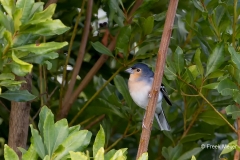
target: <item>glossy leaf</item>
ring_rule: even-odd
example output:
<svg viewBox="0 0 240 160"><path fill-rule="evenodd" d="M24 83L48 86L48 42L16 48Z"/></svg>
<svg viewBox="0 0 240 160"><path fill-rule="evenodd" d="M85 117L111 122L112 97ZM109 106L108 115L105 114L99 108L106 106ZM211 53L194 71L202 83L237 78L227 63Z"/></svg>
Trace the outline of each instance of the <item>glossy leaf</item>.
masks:
<svg viewBox="0 0 240 160"><path fill-rule="evenodd" d="M203 86L202 88L211 89L217 89L219 83L218 82L216 83L211 83Z"/></svg>
<svg viewBox="0 0 240 160"><path fill-rule="evenodd" d="M220 93L224 96L231 95L233 94L233 90L236 89L238 89L237 85L229 79L228 78L223 80L219 83L219 84L217 89L219 93Z"/></svg>
<svg viewBox="0 0 240 160"><path fill-rule="evenodd" d="M89 157L87 156L82 152L75 152L71 151L69 152L70 154L71 160L89 160Z"/></svg>
<svg viewBox="0 0 240 160"><path fill-rule="evenodd" d="M23 10L21 9L17 9L14 14L13 16L14 24L14 28L15 32L18 31L19 31L19 29L22 23L21 21L22 13Z"/></svg>
<svg viewBox="0 0 240 160"><path fill-rule="evenodd" d="M21 22L24 24L25 23L30 19L29 14L31 11L34 4L34 0L18 0L16 4L16 6L18 9L22 9L22 13Z"/></svg>
<svg viewBox="0 0 240 160"><path fill-rule="evenodd" d="M41 22L47 21L48 20L52 20L52 17L54 13L56 8L56 4L54 3L52 4L50 4L45 10L35 13L32 18L31 18L27 24L37 24Z"/></svg>
<svg viewBox="0 0 240 160"><path fill-rule="evenodd" d="M32 137L31 142L33 146L37 153L38 153L39 157L43 159L44 158L46 154L45 147L43 143L42 137L41 137L36 129L34 129L32 125L30 125Z"/></svg>
<svg viewBox="0 0 240 160"><path fill-rule="evenodd" d="M131 106L133 103L133 101L130 95L126 82L121 76L117 75L114 79L114 83L116 86L116 87L120 93L121 93L124 98L124 100L125 100L127 104Z"/></svg>
<svg viewBox="0 0 240 160"><path fill-rule="evenodd" d="M228 49L229 53L230 51L232 62L233 60L234 64L236 64L237 67L240 71L240 54L235 51L235 49L231 46L229 46Z"/></svg>
<svg viewBox="0 0 240 160"><path fill-rule="evenodd" d="M12 148L10 148L6 143L4 146L4 159L7 160L19 160L18 156Z"/></svg>
<svg viewBox="0 0 240 160"><path fill-rule="evenodd" d="M228 146L224 147L224 148L220 154L219 157L220 159L221 155L226 154L230 152L231 152L236 149L237 144L237 140L235 140L233 141L226 145Z"/></svg>
<svg viewBox="0 0 240 160"><path fill-rule="evenodd" d="M179 157L178 160L185 160L189 159L194 155L196 155L202 151L203 151L203 149L199 147L195 147L197 148L194 148L186 152Z"/></svg>
<svg viewBox="0 0 240 160"><path fill-rule="evenodd" d="M153 29L154 23L154 17L152 16L148 16L150 17L146 18L142 27L143 27L144 34L147 35L151 33Z"/></svg>
<svg viewBox="0 0 240 160"><path fill-rule="evenodd" d="M59 20L50 20L52 21L47 21L38 23L34 25L29 25L21 30L20 34L34 34L44 36L58 35L62 34L68 30L69 30L69 27L67 27Z"/></svg>
<svg viewBox="0 0 240 160"><path fill-rule="evenodd" d="M190 134L186 135L183 139L182 137L181 143L184 143L198 140L202 138L206 138L210 136L210 134L204 133L192 133L194 134Z"/></svg>
<svg viewBox="0 0 240 160"><path fill-rule="evenodd" d="M225 109L225 110L227 114L228 115L232 115L233 120L234 119L237 119L240 115L240 109L235 105L228 105Z"/></svg>
<svg viewBox="0 0 240 160"><path fill-rule="evenodd" d="M181 48L179 47L177 47L173 55L174 63L177 70L177 72L180 76L180 74L184 67L184 61L183 52Z"/></svg>
<svg viewBox="0 0 240 160"><path fill-rule="evenodd" d="M65 42L50 42L46 43L41 43L37 45L35 44L31 44L18 47L13 48L13 50L17 50L25 52L32 52L36 54L42 54L51 52L61 48L67 45L69 43Z"/></svg>
<svg viewBox="0 0 240 160"><path fill-rule="evenodd" d="M14 80L15 78L14 74L10 73L1 73L0 76L0 80Z"/></svg>
<svg viewBox="0 0 240 160"><path fill-rule="evenodd" d="M44 143L46 147L47 154L51 157L53 153L54 147L55 142L57 137L58 136L54 135L59 133L55 133L54 120L54 116L51 112L47 111L49 112L46 117L46 119L44 119L43 131L43 135Z"/></svg>
<svg viewBox="0 0 240 160"><path fill-rule="evenodd" d="M95 50L102 54L105 54L109 56L114 57L110 50L101 43L99 42L93 42L95 43L91 42L92 45Z"/></svg>
<svg viewBox="0 0 240 160"><path fill-rule="evenodd" d="M226 122L214 111L212 111L208 110L210 111L206 111L200 114L199 117L201 120L211 125L215 125L219 126L226 125Z"/></svg>
<svg viewBox="0 0 240 160"><path fill-rule="evenodd" d="M100 160L104 160L104 149L102 146L97 152L95 156L94 155L95 159Z"/></svg>
<svg viewBox="0 0 240 160"><path fill-rule="evenodd" d="M19 65L20 65L21 68L20 68L23 72L30 73L33 67L33 65L25 62L21 60L17 57L16 56L13 51L12 53L12 57L13 61Z"/></svg>
<svg viewBox="0 0 240 160"><path fill-rule="evenodd" d="M131 31L131 26L126 26L121 28L117 38L116 47L117 51L121 53L123 53L123 54L126 59L128 51L129 47L129 43L131 34L132 29Z"/></svg>
<svg viewBox="0 0 240 160"><path fill-rule="evenodd" d="M31 160L29 159L34 160L38 160L38 156L37 152L36 152L34 147L32 146L34 145L30 145L30 146L27 151L27 152L24 153L22 157L22 160Z"/></svg>
<svg viewBox="0 0 240 160"><path fill-rule="evenodd" d="M6 15L0 10L0 24L10 32L13 34L14 30L14 26L13 21L10 16Z"/></svg>
<svg viewBox="0 0 240 160"><path fill-rule="evenodd" d="M101 125L100 124L100 129L97 134L93 145L93 157L97 156L96 155L103 146L104 148L105 142L105 134L103 129ZM104 150L103 148L103 152L104 154Z"/></svg>
<svg viewBox="0 0 240 160"><path fill-rule="evenodd" d="M55 52L49 52L51 53L39 54L35 54L31 53L27 56L21 59L24 60L26 62L30 63L43 64L44 61L51 59L55 59L59 57L59 54Z"/></svg>
<svg viewBox="0 0 240 160"><path fill-rule="evenodd" d="M64 148L64 150L63 150L59 153L55 159L56 160L60 160L70 152L68 151L81 151L86 148L89 143L90 143L91 133L89 131L85 130L80 130L82 131L75 132L71 134L64 140L62 144Z"/></svg>
<svg viewBox="0 0 240 160"><path fill-rule="evenodd" d="M11 18L15 10L15 1L13 0L0 0L1 3L5 10L8 14L9 16L10 14Z"/></svg>
<svg viewBox="0 0 240 160"><path fill-rule="evenodd" d="M146 152L142 154L138 159L139 160L148 160L148 153Z"/></svg>
<svg viewBox="0 0 240 160"><path fill-rule="evenodd" d="M207 76L211 73L215 71L221 66L224 61L224 44L222 43L219 44L218 43L213 51L213 52L209 57L207 63L206 72L205 76Z"/></svg>
<svg viewBox="0 0 240 160"><path fill-rule="evenodd" d="M37 97L31 94L26 90L19 90L17 91L7 91L3 93L0 94L0 97L11 101L22 102L30 101L36 98Z"/></svg>
<svg viewBox="0 0 240 160"><path fill-rule="evenodd" d="M194 57L194 63L196 64L198 71L202 76L204 72L204 69L202 65L201 58L201 53L200 49L197 49L195 54Z"/></svg>

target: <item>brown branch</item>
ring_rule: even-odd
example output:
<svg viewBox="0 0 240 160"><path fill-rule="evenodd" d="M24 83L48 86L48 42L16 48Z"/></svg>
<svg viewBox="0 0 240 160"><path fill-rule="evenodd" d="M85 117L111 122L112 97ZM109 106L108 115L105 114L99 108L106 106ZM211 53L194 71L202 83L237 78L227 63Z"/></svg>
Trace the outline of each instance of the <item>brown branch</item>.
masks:
<svg viewBox="0 0 240 160"><path fill-rule="evenodd" d="M11 104L11 108L9 126L9 132L8 145L17 153L19 157L21 157L21 153L19 149L17 147L27 148L26 147L27 139L28 135L29 121L31 105L31 102L16 102L12 101ZM23 83L21 86L21 90L26 90L31 91L32 82L31 75L29 74L24 77L22 77L16 76L16 80L24 80L28 83Z"/></svg>
<svg viewBox="0 0 240 160"><path fill-rule="evenodd" d="M156 65L156 71L154 76L153 85L150 93L151 97L149 101L148 106L146 110L146 118L144 118L143 122L145 126L145 127L142 128L142 132L138 150L137 159L145 152L147 152L149 143L153 119L156 108L156 104L158 99L159 92L163 74L166 57L172 31L174 21L177 8L178 4L178 0L170 0L170 1L167 13L161 41L159 49L158 54Z"/></svg>
<svg viewBox="0 0 240 160"><path fill-rule="evenodd" d="M140 7L143 2L143 0L136 0L136 1L133 7L128 15L128 18L127 21L129 25L132 21L134 14L139 7Z"/></svg>
<svg viewBox="0 0 240 160"><path fill-rule="evenodd" d="M102 115L98 117L87 126L85 127L84 128L88 130L97 123L101 121L105 118L105 114Z"/></svg>
<svg viewBox="0 0 240 160"><path fill-rule="evenodd" d="M86 47L89 34L91 22L92 12L93 4L93 0L88 0L86 15L86 18L85 22L84 27L81 44L80 45L78 55L73 71L73 73L71 78L70 83L67 90L62 104L58 113L57 119L61 119L67 116L70 106L68 109L66 105L65 107L64 104L66 104L72 95L73 90L76 82L76 78L81 68L82 63L84 56ZM64 106L64 108L62 107Z"/></svg>

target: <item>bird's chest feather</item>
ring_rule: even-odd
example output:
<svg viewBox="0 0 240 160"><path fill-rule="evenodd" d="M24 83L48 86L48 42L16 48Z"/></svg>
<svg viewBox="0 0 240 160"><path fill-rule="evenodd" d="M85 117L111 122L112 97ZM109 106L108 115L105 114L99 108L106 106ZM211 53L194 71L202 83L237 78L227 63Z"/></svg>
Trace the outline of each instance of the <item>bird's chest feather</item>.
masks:
<svg viewBox="0 0 240 160"><path fill-rule="evenodd" d="M146 107L148 103L148 99L149 93L151 89L151 85L148 85L147 82L143 81L136 81L129 79L128 84L130 94L134 102L139 106L143 108L147 108Z"/></svg>

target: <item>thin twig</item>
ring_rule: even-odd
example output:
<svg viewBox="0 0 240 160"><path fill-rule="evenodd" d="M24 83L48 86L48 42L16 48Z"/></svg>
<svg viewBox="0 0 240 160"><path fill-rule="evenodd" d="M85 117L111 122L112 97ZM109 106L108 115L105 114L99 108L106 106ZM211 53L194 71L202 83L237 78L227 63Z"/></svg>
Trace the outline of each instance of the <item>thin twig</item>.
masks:
<svg viewBox="0 0 240 160"><path fill-rule="evenodd" d="M62 102L63 96L64 86L68 84L66 82L67 80L66 75L67 71L67 67L70 57L73 44L75 37L77 33L77 29L81 16L82 15L86 0L83 0L81 8L81 10L78 15L76 19L76 20L72 34L69 45L68 50L67 56L64 67L63 72L62 82L60 92L60 106L62 106Z"/></svg>
<svg viewBox="0 0 240 160"><path fill-rule="evenodd" d="M89 130L92 126L101 121L105 118L105 114L102 115L98 117L87 126L86 125L85 129Z"/></svg>
<svg viewBox="0 0 240 160"><path fill-rule="evenodd" d="M93 0L88 0L87 8L86 13L86 17L84 25L83 33L82 38L80 45L77 59L75 64L70 82L70 84L69 85L62 103L63 105L61 105L59 110L57 119L60 119L66 117L70 108L70 106L68 109L66 114L66 110L63 108L66 108L66 106L63 107L64 103L65 105L72 95L73 90L76 82L76 78L81 68L81 67L85 53L85 51L89 34L90 30L91 21L93 4Z"/></svg>

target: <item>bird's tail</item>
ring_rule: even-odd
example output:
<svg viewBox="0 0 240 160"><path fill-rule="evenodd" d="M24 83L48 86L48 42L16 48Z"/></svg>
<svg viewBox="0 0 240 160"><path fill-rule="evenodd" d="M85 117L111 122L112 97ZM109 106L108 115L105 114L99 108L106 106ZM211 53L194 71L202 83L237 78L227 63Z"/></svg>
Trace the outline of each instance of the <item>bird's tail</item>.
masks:
<svg viewBox="0 0 240 160"><path fill-rule="evenodd" d="M163 110L158 114L155 113L155 117L158 123L161 130L163 130L170 131L171 129L171 128L168 123Z"/></svg>

